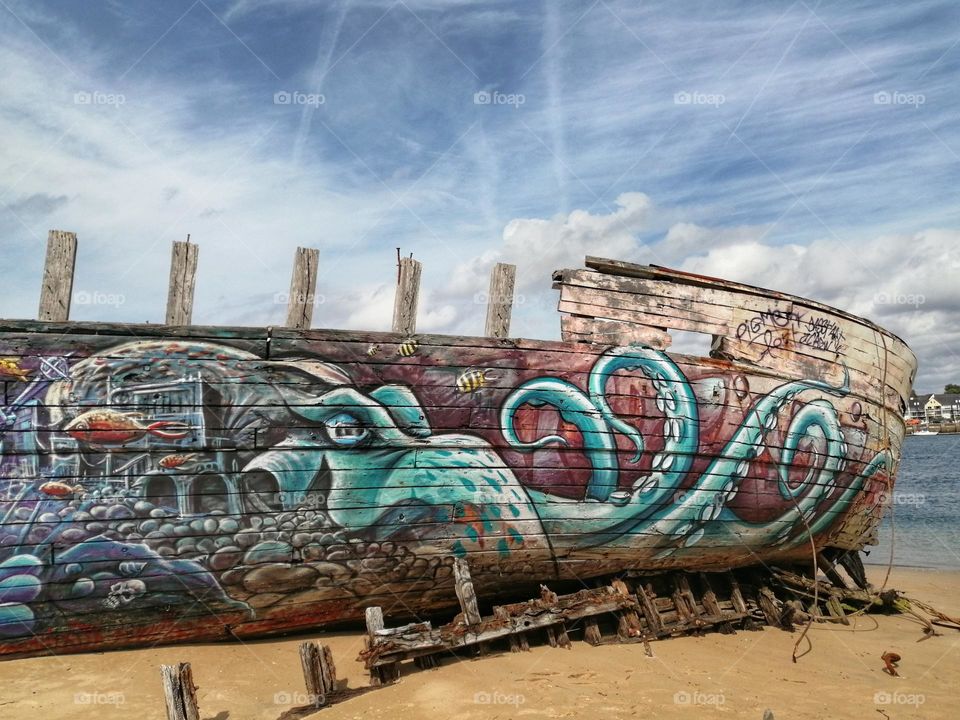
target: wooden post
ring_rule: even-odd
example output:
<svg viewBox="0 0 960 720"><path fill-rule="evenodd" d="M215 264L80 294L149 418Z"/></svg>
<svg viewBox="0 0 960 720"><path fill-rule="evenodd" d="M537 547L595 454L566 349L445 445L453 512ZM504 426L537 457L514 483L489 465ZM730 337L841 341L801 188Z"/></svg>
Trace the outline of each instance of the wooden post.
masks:
<svg viewBox="0 0 960 720"><path fill-rule="evenodd" d="M398 284L396 292L392 328L393 332L405 335L414 335L416 328L416 321L421 271L421 263L411 258L401 258L400 263L400 268Z"/></svg>
<svg viewBox="0 0 960 720"><path fill-rule="evenodd" d="M378 642L377 631L385 628L382 607L370 607L365 610L365 615L367 634L366 641L369 649L373 649ZM370 681L372 686L378 686L395 681L399 678L399 671L397 663L370 668Z"/></svg>
<svg viewBox="0 0 960 720"><path fill-rule="evenodd" d="M39 321L66 322L69 318L77 245L77 239L75 233L57 230L49 230L38 315Z"/></svg>
<svg viewBox="0 0 960 720"><path fill-rule="evenodd" d="M497 263L492 270L487 301L487 311L485 329L486 337L507 338L509 334L515 282L516 266L511 264Z"/></svg>
<svg viewBox="0 0 960 720"><path fill-rule="evenodd" d="M465 624L469 626L479 624L482 620L477 604L477 600L468 565L464 558L455 558L453 566L453 570L455 582L455 590L463 612Z"/></svg>
<svg viewBox="0 0 960 720"><path fill-rule="evenodd" d="M336 671L331 652L328 646L312 642L303 642L299 647L299 653L308 697L312 706L318 708L327 704L328 697L336 692Z"/></svg>
<svg viewBox="0 0 960 720"><path fill-rule="evenodd" d="M640 602L641 610L646 621L648 629L648 634L655 636L659 636L663 628L663 624L655 603L655 596L653 593L652 586L646 587L639 583L637 585L637 596Z"/></svg>
<svg viewBox="0 0 960 720"><path fill-rule="evenodd" d="M584 622L584 640L589 644L596 646L602 644L602 635L597 621L595 617L587 617Z"/></svg>
<svg viewBox="0 0 960 720"><path fill-rule="evenodd" d="M758 588L757 601L762 611L766 621L769 625L777 628L781 628L780 614L776 605L776 598L772 590L765 586Z"/></svg>
<svg viewBox="0 0 960 720"><path fill-rule="evenodd" d="M199 248L196 244L190 244L189 235L186 242L177 241L173 242L171 261L165 322L167 325L182 326L191 325L196 273L198 260Z"/></svg>
<svg viewBox="0 0 960 720"><path fill-rule="evenodd" d="M618 637L622 641L641 636L641 625L639 616L635 610L624 610L618 614ZM632 595L629 588L623 580L619 579L615 579L610 583L613 590L619 594L628 597Z"/></svg>
<svg viewBox="0 0 960 720"><path fill-rule="evenodd" d="M168 720L200 720L200 715L197 705L196 694L197 689L193 682L191 667L189 663L180 663L174 666L168 665L161 665L161 673Z"/></svg>
<svg viewBox="0 0 960 720"><path fill-rule="evenodd" d="M298 247L296 251L289 293L286 327L299 330L310 329L312 322L316 285L319 254L317 249Z"/></svg>

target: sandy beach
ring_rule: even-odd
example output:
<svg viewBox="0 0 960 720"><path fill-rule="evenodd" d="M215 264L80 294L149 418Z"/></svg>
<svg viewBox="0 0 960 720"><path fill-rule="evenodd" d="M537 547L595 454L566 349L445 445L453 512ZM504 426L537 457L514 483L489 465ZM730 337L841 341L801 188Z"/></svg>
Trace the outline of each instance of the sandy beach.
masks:
<svg viewBox="0 0 960 720"><path fill-rule="evenodd" d="M712 717L760 719L767 708L778 718L956 718L956 681L960 674L960 632L942 627L942 635L920 642L921 626L906 617L869 615L848 626L818 625L808 633L813 648L794 665L790 653L799 634L767 628L761 631L677 638L653 643L655 658L646 657L641 644L592 646L576 641L571 651L536 644L529 653L493 655L480 660L447 660L437 670L423 671L406 665L400 683L364 693L312 714L294 709L305 704L297 647L304 637L246 643L183 646L0 662L0 716L7 718L165 718L158 665L188 660L192 664L202 718L206 720L272 720L309 717L364 719L383 718L556 718L650 716L673 718ZM960 572L895 568L889 584L950 614L960 615ZM312 635L332 647L339 674L351 688L365 688L368 676L355 658L363 645L359 631ZM902 655L899 679L884 673L880 655L889 650ZM873 582L882 582L885 568L870 568Z"/></svg>

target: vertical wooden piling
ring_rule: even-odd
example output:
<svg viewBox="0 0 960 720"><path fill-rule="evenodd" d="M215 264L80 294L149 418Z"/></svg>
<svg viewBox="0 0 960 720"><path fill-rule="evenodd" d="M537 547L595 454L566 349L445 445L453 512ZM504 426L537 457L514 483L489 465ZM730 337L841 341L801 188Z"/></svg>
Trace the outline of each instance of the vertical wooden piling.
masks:
<svg viewBox="0 0 960 720"><path fill-rule="evenodd" d="M421 272L421 263L411 258L401 258L399 276L395 299L392 327L393 332L412 336L416 330L416 324Z"/></svg>
<svg viewBox="0 0 960 720"><path fill-rule="evenodd" d="M455 558L453 566L453 570L455 582L455 589L464 617L465 624L469 626L479 624L482 619L478 608L476 595L467 562L462 558Z"/></svg>
<svg viewBox="0 0 960 720"><path fill-rule="evenodd" d="M196 698L196 687L193 682L191 667L189 663L180 663L176 665L161 665L161 673L168 720L199 720L200 716Z"/></svg>
<svg viewBox="0 0 960 720"><path fill-rule="evenodd" d="M293 329L303 330L311 327L313 315L319 254L317 249L298 247L296 251L289 293L286 327Z"/></svg>
<svg viewBox="0 0 960 720"><path fill-rule="evenodd" d="M196 274L198 261L199 247L195 244L190 244L189 235L186 242L177 241L173 242L171 261L165 321L165 325L183 326L191 324Z"/></svg>
<svg viewBox="0 0 960 720"><path fill-rule="evenodd" d="M492 270L487 301L487 309L485 331L486 337L503 338L508 337L509 333L514 293L516 266L511 264L497 263Z"/></svg>
<svg viewBox="0 0 960 720"><path fill-rule="evenodd" d="M655 604L655 597L652 586L645 587L638 583L637 588L637 596L640 602L640 607L647 624L649 634L655 637L659 635L663 626L662 620Z"/></svg>
<svg viewBox="0 0 960 720"><path fill-rule="evenodd" d="M306 689L311 705L318 708L327 704L329 696L336 692L336 671L330 647L313 642L303 642L299 647L299 652Z"/></svg>
<svg viewBox="0 0 960 720"><path fill-rule="evenodd" d="M618 636L620 640L627 640L631 638L640 637L641 633L641 624L639 614L634 610L625 610L619 613L618 622ZM611 586L615 592L626 597L633 595L625 582L620 579L615 579L611 582Z"/></svg>
<svg viewBox="0 0 960 720"><path fill-rule="evenodd" d="M370 607L365 610L365 615L367 634L365 641L368 649L373 649L378 641L377 631L383 630L385 626L382 608L378 607ZM396 662L388 665L384 665L370 668L370 682L372 686L378 686L392 682L399 678L399 669Z"/></svg>
<svg viewBox="0 0 960 720"><path fill-rule="evenodd" d="M602 644L602 635L597 621L595 617L589 617L584 619L584 641L591 645L596 646Z"/></svg>
<svg viewBox="0 0 960 720"><path fill-rule="evenodd" d="M76 233L57 230L49 230L38 315L40 321L64 322L69 319L77 246Z"/></svg>

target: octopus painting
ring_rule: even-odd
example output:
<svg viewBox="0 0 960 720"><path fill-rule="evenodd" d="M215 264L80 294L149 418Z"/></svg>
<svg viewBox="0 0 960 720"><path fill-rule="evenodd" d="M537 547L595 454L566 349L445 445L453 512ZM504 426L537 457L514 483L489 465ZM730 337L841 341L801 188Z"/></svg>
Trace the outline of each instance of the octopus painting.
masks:
<svg viewBox="0 0 960 720"><path fill-rule="evenodd" d="M456 605L450 568L455 557L468 560L480 598L502 597L521 585L671 568L710 570L808 557L812 546L822 551L853 552L870 541L897 468L902 427L877 423L890 415L886 403L867 396L857 363L836 359L830 372L779 374L742 362L687 357L641 342L611 345L402 336L319 331L302 334L188 328L176 339L141 328L133 341L115 333L56 335L34 325L0 331L0 356L12 358L20 372L6 379L0 429L0 655L79 650L166 641L250 636L355 619L387 598L418 612Z"/></svg>

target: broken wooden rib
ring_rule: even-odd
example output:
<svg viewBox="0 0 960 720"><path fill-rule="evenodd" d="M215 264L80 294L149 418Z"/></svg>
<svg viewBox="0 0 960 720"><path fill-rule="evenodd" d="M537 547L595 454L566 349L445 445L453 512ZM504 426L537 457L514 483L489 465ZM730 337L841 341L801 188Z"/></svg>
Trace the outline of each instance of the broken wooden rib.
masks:
<svg viewBox="0 0 960 720"><path fill-rule="evenodd" d="M623 611L635 611L639 608L635 599L607 587L558 596L544 587L540 598L521 603L497 606L492 616L482 618L479 623L469 626L456 621L435 629L427 623L416 623L396 628L367 628L372 643L359 656L369 669L388 668L390 677L396 677L396 663L426 655L449 652L499 640L515 638L521 647L527 644L526 635L534 631L551 629L562 634L567 626L581 619Z"/></svg>
<svg viewBox="0 0 960 720"><path fill-rule="evenodd" d="M569 628L582 624L584 641L592 645L614 642L642 642L714 628L730 633L745 622L751 614L739 593L739 587L729 573L725 585L731 588L731 598L720 599L704 573L699 574L700 585L695 589L684 572L661 574L654 579L613 578L608 585L560 595L541 585L540 597L526 602L495 606L491 616L480 617L471 596L461 597L462 612L448 624L435 628L428 622L417 622L393 628L384 628L382 609L370 608L367 612L368 641L359 658L370 672L371 684L378 685L399 678L399 663L414 659L419 667L434 667L443 654L507 639L512 652L529 651L529 638L534 632L543 631L551 647L570 648ZM616 633L605 639L599 623L611 617L616 620ZM467 563L458 563L456 572L461 584L472 585ZM673 595L657 596L653 583L673 587ZM427 657L434 658L431 663L422 662Z"/></svg>

